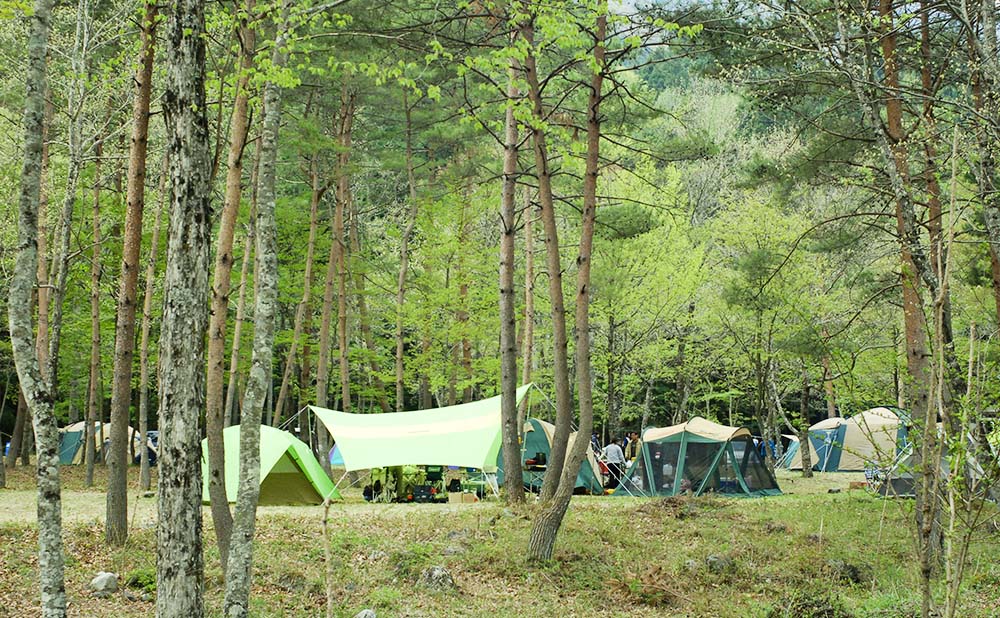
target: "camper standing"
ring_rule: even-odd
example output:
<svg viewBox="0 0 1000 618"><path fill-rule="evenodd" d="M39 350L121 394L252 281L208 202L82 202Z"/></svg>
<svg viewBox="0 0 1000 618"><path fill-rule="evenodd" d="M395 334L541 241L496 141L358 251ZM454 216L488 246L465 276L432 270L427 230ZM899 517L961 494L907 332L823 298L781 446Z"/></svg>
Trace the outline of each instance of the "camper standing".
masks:
<svg viewBox="0 0 1000 618"><path fill-rule="evenodd" d="M619 443L619 438L615 437L603 450L603 454L610 473L609 485L612 490L618 487L624 470L625 459L623 451Z"/></svg>
<svg viewBox="0 0 1000 618"><path fill-rule="evenodd" d="M624 451L624 457L626 462L630 463L635 460L639 453L640 442L638 433L634 431L629 434L629 435L626 441Z"/></svg>

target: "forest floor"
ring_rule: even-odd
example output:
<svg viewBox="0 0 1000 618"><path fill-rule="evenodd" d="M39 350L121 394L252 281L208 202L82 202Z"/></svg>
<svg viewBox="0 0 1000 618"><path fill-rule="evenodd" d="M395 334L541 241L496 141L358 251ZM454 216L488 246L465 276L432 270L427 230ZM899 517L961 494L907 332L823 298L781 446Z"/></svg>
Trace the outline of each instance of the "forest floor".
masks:
<svg viewBox="0 0 1000 618"><path fill-rule="evenodd" d="M488 616L492 618L548 616L849 617L906 617L919 615L919 597L911 528L913 501L885 501L848 485L863 475L824 474L807 481L796 474L778 473L784 496L761 499L654 499L579 496L572 501L551 565L530 569L523 558L535 505L509 510L500 503L387 505L365 504L355 489L330 510L332 564L329 568L339 616L348 617L372 607L380 618L402 616ZM123 549L110 549L103 544L104 469L98 469L98 485L85 490L81 467L63 467L67 592L72 616L152 616L153 602L127 600L122 594L99 600L88 595L87 584L99 570L151 578L155 567L155 498L143 498L137 489L130 496L131 537ZM327 569L322 531L323 507L261 507L255 553L253 616L323 616ZM35 500L30 470L8 470L8 489L0 490L0 618L37 616ZM1000 616L1000 537L995 510L974 537L959 617ZM222 580L208 508L205 512L206 602L212 615L220 614ZM420 574L432 564L448 568L457 585L453 592L433 592L419 585Z"/></svg>

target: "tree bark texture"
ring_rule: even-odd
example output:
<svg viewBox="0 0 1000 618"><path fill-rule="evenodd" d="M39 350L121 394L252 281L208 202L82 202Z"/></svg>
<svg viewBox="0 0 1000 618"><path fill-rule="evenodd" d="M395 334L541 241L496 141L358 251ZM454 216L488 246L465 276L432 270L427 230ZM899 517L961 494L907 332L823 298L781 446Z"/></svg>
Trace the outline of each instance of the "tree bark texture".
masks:
<svg viewBox="0 0 1000 618"><path fill-rule="evenodd" d="M226 578L224 614L227 618L246 618L249 614L249 600L251 581L256 510L260 491L260 421L272 370L278 275L275 216L278 133L281 121L282 90L276 83L269 81L264 86L265 114L260 145L260 171L258 177L258 205L256 213L256 236L257 274L254 319L254 339L252 361L241 417L240 444L240 477ZM288 59L287 42L290 31L290 3L285 2L282 11L282 19L273 48L272 66L280 70L286 66Z"/></svg>
<svg viewBox="0 0 1000 618"><path fill-rule="evenodd" d="M208 368L206 382L206 435L208 446L208 481L213 525L215 530L223 572L226 566L233 520L229 509L225 482L224 415L223 387L226 332L233 260L233 246L236 222L240 210L243 155L248 133L249 86L250 72L253 66L254 33L247 23L248 15L253 12L253 0L249 0L238 31L240 66L231 121L224 202L219 223L211 297L207 355Z"/></svg>
<svg viewBox="0 0 1000 618"><path fill-rule="evenodd" d="M241 273L240 288L233 335L233 343L230 353L230 365L225 406L229 425L237 424L238 418L237 378L241 354L242 331L243 325L246 320L246 301L248 292L251 287L247 285L250 264L255 263L253 259L255 242L255 235L258 197L257 182L259 177L260 159L260 141L258 138L255 150L253 168L251 174L251 199L250 220L247 227L247 234L244 240L244 252Z"/></svg>
<svg viewBox="0 0 1000 618"><path fill-rule="evenodd" d="M515 238L516 226L515 207L517 175L518 141L518 128L514 113L514 105L519 93L516 83L517 62L512 58L508 69L507 104L505 114L503 173L500 212L500 254L499 259L500 319L501 409L504 485L507 503L524 503L524 489L521 471L521 451L519 441L518 409L516 397L517 385L517 355L514 278L515 272Z"/></svg>
<svg viewBox="0 0 1000 618"><path fill-rule="evenodd" d="M86 487L93 487L94 469L97 457L93 434L95 427L94 423L102 418L101 409L104 403L100 397L101 367L100 294L101 258L102 239L100 211L101 197L101 167L103 152L103 138L99 138L95 145L94 152L95 157L93 194L92 225L93 246L91 260L90 300L91 338L87 412L84 434L84 457L86 469Z"/></svg>
<svg viewBox="0 0 1000 618"><path fill-rule="evenodd" d="M32 330L31 299L37 271L37 222L41 180L42 138L44 119L44 95L46 80L46 62L53 0L34 0L27 45L27 67L23 122L24 134L24 151L18 202L18 229L17 250L8 299L8 311L10 338L21 391L33 418L37 455L37 508L39 551L39 580L42 617L47 618L66 616L58 447L59 440L50 385L43 377Z"/></svg>
<svg viewBox="0 0 1000 618"><path fill-rule="evenodd" d="M903 294L904 330L909 379L907 399L916 425L923 430L923 439L915 451L915 460L923 461L921 455L936 452L936 412L930 407L929 394L931 376L926 337L927 328L920 288L920 274L908 237L908 221L913 215L911 202L896 197L897 230L902 241L901 254L901 272ZM897 43L893 23L893 0L879 0L881 51L885 59L886 113L885 131L892 157L891 166L904 194L909 175L902 120L903 107L900 90L897 60ZM937 501L936 493L926 494L927 490L937 484L933 481L938 465L921 466L922 479L917 485L917 504L918 554L924 617L930 614L931 595L930 588L934 560L933 533Z"/></svg>
<svg viewBox="0 0 1000 618"><path fill-rule="evenodd" d="M128 534L127 523L127 471L129 460L129 446L132 442L129 429L135 337L138 281L142 235L151 88L157 7L154 2L146 4L142 23L141 40L137 71L134 80L135 87L128 171L126 185L127 204L117 311L114 362L111 401L111 443L108 464L109 482L107 498L106 541L115 546L124 544Z"/></svg>
<svg viewBox="0 0 1000 618"><path fill-rule="evenodd" d="M597 9L593 57L595 70L589 85L590 92L588 97L585 168L583 183L583 208L577 266L577 292L575 302L576 377L579 406L579 422L577 438L569 449L555 495L550 506L534 523L529 543L528 560L532 562L548 561L552 558L556 537L571 498L580 466L590 446L590 437L593 427L593 404L590 353L590 331L589 320L591 261L597 202L597 183L600 171L599 160L601 132L600 106L602 99L605 57L605 40L607 24L607 2L601 2Z"/></svg>
<svg viewBox="0 0 1000 618"><path fill-rule="evenodd" d="M140 466L140 488L147 492L151 486L149 452L146 435L148 431L149 405L148 403L150 374L149 359L149 343L152 320L152 309L157 257L159 248L161 229L161 218L164 204L167 197L166 183L169 172L169 160L165 157L159 185L159 206L156 211L145 277L145 285L139 348L140 374L138 387L139 391L139 432L141 443Z"/></svg>
<svg viewBox="0 0 1000 618"><path fill-rule="evenodd" d="M337 264L336 259L337 243L335 239L331 239L327 260L319 336L319 348L317 364L316 393L316 405L324 408L328 406L330 369L331 343L331 332ZM321 463L329 475L330 469L330 463L327 454L331 447L329 434L322 422L317 424L317 441L320 454L323 455Z"/></svg>
<svg viewBox="0 0 1000 618"><path fill-rule="evenodd" d="M174 0L167 29L167 72L163 106L166 119L172 188L160 351L159 413L160 423L157 547L157 587L156 610L158 618L190 617L203 615L202 486L199 420L204 406L206 303L209 294L208 283L211 210L211 168L205 87L205 21L203 0Z"/></svg>
<svg viewBox="0 0 1000 618"><path fill-rule="evenodd" d="M521 347L522 361L521 384L528 384L531 380L534 356L534 321L535 317L534 300L534 234L533 229L534 217L530 192L525 188L524 193L524 206L523 215L525 220L524 231L525 276L524 291L524 314ZM527 396L518 409L518 432L522 431L526 419L528 403Z"/></svg>
<svg viewBox="0 0 1000 618"><path fill-rule="evenodd" d="M395 364L395 387L396 395L395 408L397 412L403 411L405 402L404 339L404 306L409 263L409 241L415 228L418 209L417 190L413 158L413 138L412 109L409 104L406 91L404 88L404 104L406 125L405 136L405 159L410 206L409 205L407 222L400 239L400 259L396 295Z"/></svg>
<svg viewBox="0 0 1000 618"><path fill-rule="evenodd" d="M347 338L347 275L345 254L346 248L344 241L344 216L350 194L349 186L350 176L348 168L351 144L351 136L354 114L354 95L349 93L345 84L341 96L340 152L337 166L338 182L333 227L333 239L338 286L338 339L341 392L341 409L349 413L351 408L350 385L349 352Z"/></svg>
<svg viewBox="0 0 1000 618"><path fill-rule="evenodd" d="M52 293L52 316L46 367L42 365L43 374L50 383L51 392L54 398L58 391L58 361L61 338L63 307L67 287L71 241L72 220L78 183L84 155L82 141L83 105L87 87L86 75L89 44L90 13L89 2L82 0L77 4L76 30L74 46L70 61L74 76L70 83L67 94L67 105L70 112L70 120L68 130L69 162L61 215L59 223L59 249L53 260L54 278Z"/></svg>
<svg viewBox="0 0 1000 618"><path fill-rule="evenodd" d="M307 314L311 312L311 297L313 273L313 266L318 223L319 205L326 190L320 183L318 155L313 154L310 161L310 180L311 188L310 211L310 223L308 232L302 293L301 298L296 308L293 325L293 335L286 358L285 367L275 409L274 426L280 425L281 416L284 409L290 386L292 371L299 346L299 341L302 336Z"/></svg>
<svg viewBox="0 0 1000 618"><path fill-rule="evenodd" d="M565 308L562 284L562 274L559 250L558 227L556 220L546 136L543 123L545 118L540 84L533 50L529 51L523 61L534 121L532 132L540 209L545 238L546 260L551 308L553 339L553 377L556 399L556 427L552 442L547 468L543 481L541 496L544 501L549 501L554 497L562 472L572 420L572 398L570 393ZM521 29L521 35L531 49L534 45L534 27L529 19Z"/></svg>
<svg viewBox="0 0 1000 618"><path fill-rule="evenodd" d="M385 385L380 376L381 369L376 356L377 352L371 330L365 286L365 271L360 265L362 261L359 227L359 214L352 193L348 200L350 215L348 229L350 244L351 265L350 270L354 280L354 288L357 301L359 320L359 326L368 359L369 368L373 385L376 391L376 398L382 412L392 412L387 398Z"/></svg>

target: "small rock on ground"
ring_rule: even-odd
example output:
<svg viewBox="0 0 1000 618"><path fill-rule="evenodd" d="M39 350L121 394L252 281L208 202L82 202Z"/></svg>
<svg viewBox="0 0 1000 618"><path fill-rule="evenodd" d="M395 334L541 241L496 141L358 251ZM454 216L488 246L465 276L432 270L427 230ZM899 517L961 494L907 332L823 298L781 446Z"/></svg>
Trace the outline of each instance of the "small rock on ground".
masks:
<svg viewBox="0 0 1000 618"><path fill-rule="evenodd" d="M455 590L457 586L452 576L448 570L441 566L431 566L421 572L418 583L423 587L433 590L442 591L450 591Z"/></svg>
<svg viewBox="0 0 1000 618"><path fill-rule="evenodd" d="M93 592L94 596L105 597L115 593L118 589L118 579L117 574L100 571L90 582L89 587Z"/></svg>
<svg viewBox="0 0 1000 618"><path fill-rule="evenodd" d="M733 565L733 561L729 558L725 556L711 555L706 558L706 564L710 572L715 573L722 573L731 569Z"/></svg>
<svg viewBox="0 0 1000 618"><path fill-rule="evenodd" d="M353 618L377 618L376 612L371 609L364 609L356 614Z"/></svg>

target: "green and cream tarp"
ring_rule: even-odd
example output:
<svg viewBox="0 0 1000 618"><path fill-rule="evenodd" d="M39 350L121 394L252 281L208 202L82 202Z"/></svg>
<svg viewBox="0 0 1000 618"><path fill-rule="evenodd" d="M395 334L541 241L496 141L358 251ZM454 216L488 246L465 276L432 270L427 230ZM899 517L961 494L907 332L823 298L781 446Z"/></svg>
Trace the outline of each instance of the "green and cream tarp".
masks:
<svg viewBox="0 0 1000 618"><path fill-rule="evenodd" d="M347 471L406 465L436 465L475 468L490 472L495 471L497 457L501 444L501 396L447 407L408 412L367 414L353 414L311 406L311 410L326 427L338 446ZM517 389L517 401L519 405L531 387L530 383Z"/></svg>
<svg viewBox="0 0 1000 618"><path fill-rule="evenodd" d="M321 504L326 498L337 499L341 496L307 445L286 431L262 425L260 429L260 505L282 505ZM240 447L240 425L234 425L224 430L226 488L228 501L232 503L236 501L239 479ZM203 503L209 503L208 480L208 451L207 440L202 440Z"/></svg>

